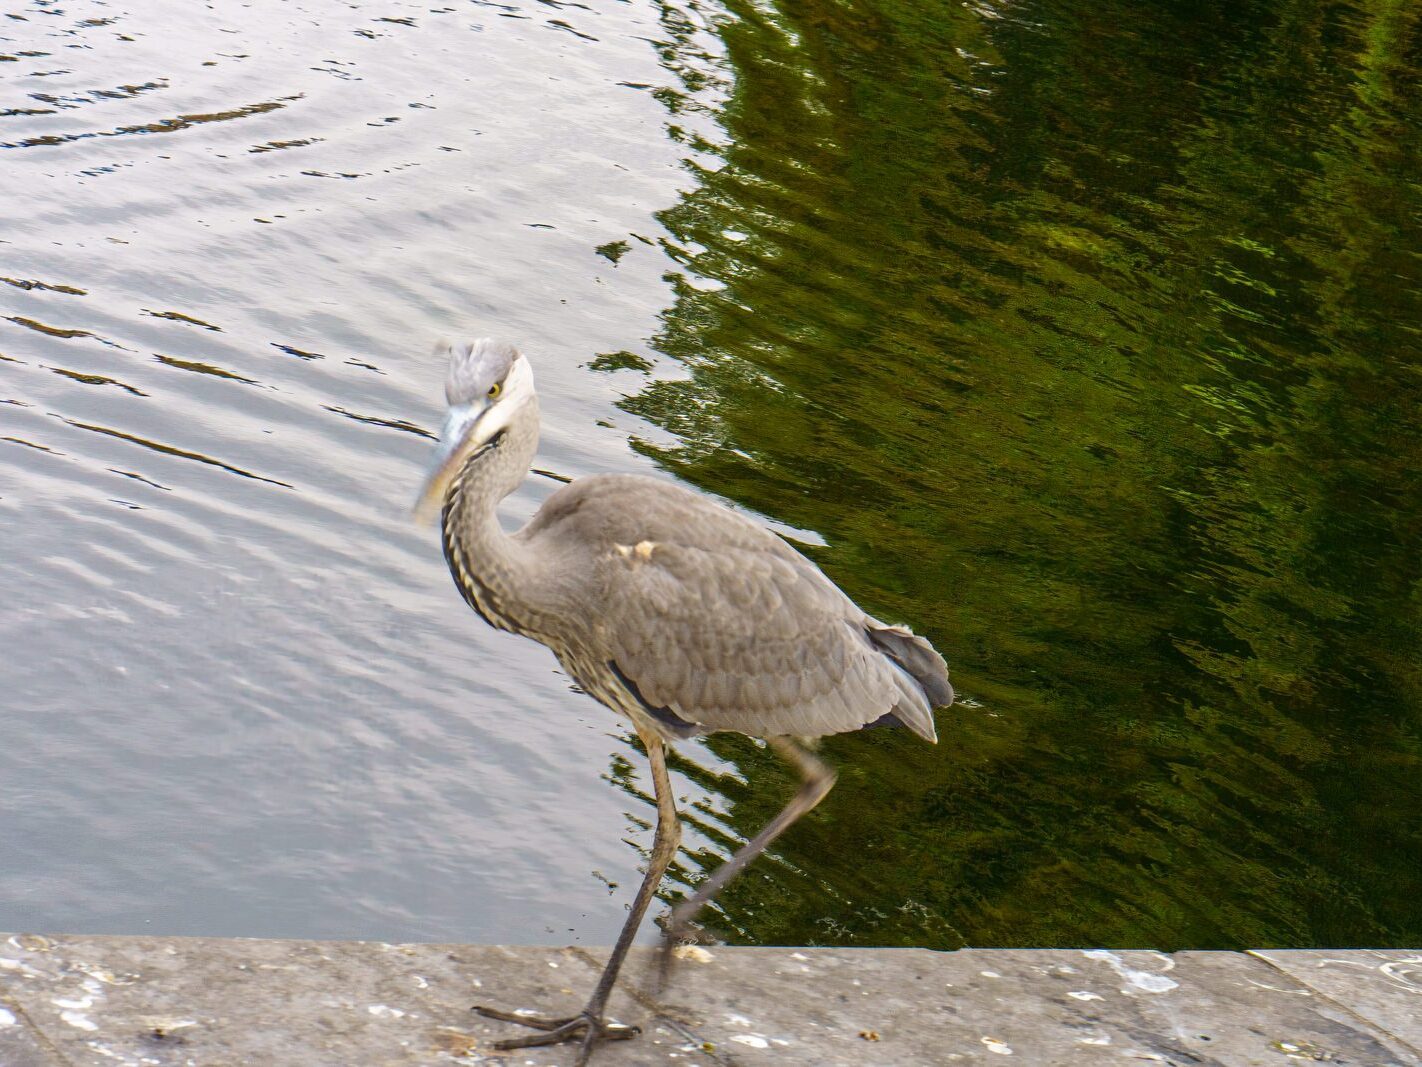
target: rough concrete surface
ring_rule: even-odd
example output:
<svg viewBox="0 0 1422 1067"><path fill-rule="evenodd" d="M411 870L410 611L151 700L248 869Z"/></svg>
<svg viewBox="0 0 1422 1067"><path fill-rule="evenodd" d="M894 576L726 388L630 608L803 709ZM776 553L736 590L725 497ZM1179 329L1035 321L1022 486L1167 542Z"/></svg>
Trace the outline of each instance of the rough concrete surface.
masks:
<svg viewBox="0 0 1422 1067"><path fill-rule="evenodd" d="M1397 1036L1422 1054L1422 951L1314 950L1267 950L1254 953L1317 994L1345 1005L1359 1018Z"/></svg>
<svg viewBox="0 0 1422 1067"><path fill-rule="evenodd" d="M1279 1065L1315 1063L1377 1067L1422 1065L1422 951L1261 952L1257 953L1038 950L710 949L680 962L672 987L659 999L646 993L647 950L635 952L611 1015L645 1030L638 1040L602 1046L593 1062L601 1066L665 1064L823 1065L1056 1064ZM237 1067L388 1067L448 1063L563 1065L573 1058L569 1047L499 1053L491 1043L519 1028L474 1016L470 1004L573 1015L592 987L602 955L575 949L187 938L0 935L0 1067Z"/></svg>

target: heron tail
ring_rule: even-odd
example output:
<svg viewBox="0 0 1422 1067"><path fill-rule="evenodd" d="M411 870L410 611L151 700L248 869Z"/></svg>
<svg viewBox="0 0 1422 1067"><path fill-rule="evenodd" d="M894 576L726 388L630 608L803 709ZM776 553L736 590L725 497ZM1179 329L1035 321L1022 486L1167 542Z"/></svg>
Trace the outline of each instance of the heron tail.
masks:
<svg viewBox="0 0 1422 1067"><path fill-rule="evenodd" d="M867 630L870 641L896 665L905 677L905 700L894 708L894 715L914 732L930 741L936 741L936 732L932 716L932 708L950 706L955 698L946 662L928 640L915 634L906 627L871 622Z"/></svg>

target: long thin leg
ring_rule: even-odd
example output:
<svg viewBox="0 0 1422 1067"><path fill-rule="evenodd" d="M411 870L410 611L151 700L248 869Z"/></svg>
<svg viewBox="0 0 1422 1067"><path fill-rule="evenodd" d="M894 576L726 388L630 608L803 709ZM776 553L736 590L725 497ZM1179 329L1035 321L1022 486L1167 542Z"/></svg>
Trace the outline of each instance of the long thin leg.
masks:
<svg viewBox="0 0 1422 1067"><path fill-rule="evenodd" d="M835 772L807 749L788 737L770 737L768 742L780 756L799 770L803 780L800 788L784 809L751 840L711 874L691 897L673 909L666 924L659 964L658 985L664 987L668 978L673 949L684 940L687 927L706 903L792 824L819 804L837 781Z"/></svg>
<svg viewBox="0 0 1422 1067"><path fill-rule="evenodd" d="M663 742L655 735L648 736L639 731L647 751L652 774L658 817L651 854L646 872L630 911L588 1006L600 1015L616 981L621 966L656 891L680 844L682 831L670 784Z"/></svg>
<svg viewBox="0 0 1422 1067"><path fill-rule="evenodd" d="M631 1027L611 1027L603 1022L602 1016L626 955L664 874L679 847L682 832L669 781L664 745L659 736L639 730L650 764L658 815L652 849L645 875L614 947L588 1003L578 1016L562 1020L534 1019L476 1006L475 1011L490 1018L522 1023L547 1032L531 1037L498 1041L495 1047L504 1050L565 1042L582 1036L582 1046L576 1062L577 1067L585 1064L598 1038L630 1038L640 1031Z"/></svg>

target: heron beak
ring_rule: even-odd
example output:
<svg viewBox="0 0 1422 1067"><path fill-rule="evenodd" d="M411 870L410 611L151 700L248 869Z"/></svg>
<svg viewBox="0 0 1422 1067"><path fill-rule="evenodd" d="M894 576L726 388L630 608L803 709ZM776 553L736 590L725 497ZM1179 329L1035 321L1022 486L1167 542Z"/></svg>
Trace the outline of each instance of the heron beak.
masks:
<svg viewBox="0 0 1422 1067"><path fill-rule="evenodd" d="M454 406L449 409L442 429L433 467L415 503L413 511L416 522L425 525L430 524L443 508L450 487L472 453L485 443L479 431L480 420L490 407L488 401L480 401Z"/></svg>

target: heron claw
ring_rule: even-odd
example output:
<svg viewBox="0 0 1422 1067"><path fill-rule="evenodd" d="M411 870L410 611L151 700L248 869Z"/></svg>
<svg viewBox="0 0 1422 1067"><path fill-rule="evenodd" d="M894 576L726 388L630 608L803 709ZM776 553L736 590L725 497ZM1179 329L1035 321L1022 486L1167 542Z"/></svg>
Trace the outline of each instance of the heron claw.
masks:
<svg viewBox="0 0 1422 1067"><path fill-rule="evenodd" d="M588 1010L572 1017L556 1018L525 1015L477 1005L470 1010L486 1018L527 1026L543 1032L525 1037L504 1039L494 1042L494 1048L503 1051L557 1044L582 1038L582 1047L576 1063L580 1065L586 1063L594 1043L603 1040L630 1040L642 1032L637 1026L606 1022Z"/></svg>

